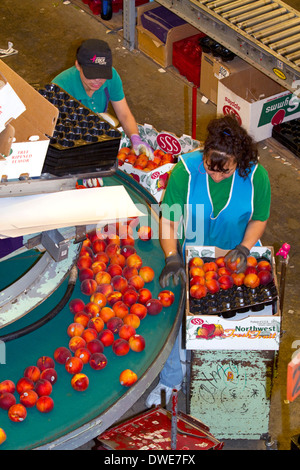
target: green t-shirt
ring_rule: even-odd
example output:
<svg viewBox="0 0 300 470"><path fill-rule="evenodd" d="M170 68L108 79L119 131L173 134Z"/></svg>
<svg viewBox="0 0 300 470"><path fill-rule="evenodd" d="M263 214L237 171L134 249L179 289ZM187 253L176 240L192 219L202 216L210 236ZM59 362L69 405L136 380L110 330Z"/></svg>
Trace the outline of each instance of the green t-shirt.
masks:
<svg viewBox="0 0 300 470"><path fill-rule="evenodd" d="M187 193L188 189L189 175L181 160L175 166L170 176L161 207L163 216L173 221L179 221L179 217L184 213L184 205L187 204L188 195ZM270 214L271 192L269 177L267 172L263 166L259 164L253 178L254 193L253 210L252 220L257 220L264 221L268 219ZM223 180L218 183L214 182L209 175L209 185L214 211L214 218L223 208L228 200L232 180L232 176ZM172 212L167 209L174 204L179 204L181 207L181 211ZM165 210L163 205L166 205Z"/></svg>
<svg viewBox="0 0 300 470"><path fill-rule="evenodd" d="M108 101L119 101L123 99L125 95L124 94L122 82L118 72L112 67L112 78L106 80L99 90L96 90L91 97L88 96L82 84L79 72L75 66L73 66L56 76L52 81L81 103L96 113L101 113L106 112Z"/></svg>

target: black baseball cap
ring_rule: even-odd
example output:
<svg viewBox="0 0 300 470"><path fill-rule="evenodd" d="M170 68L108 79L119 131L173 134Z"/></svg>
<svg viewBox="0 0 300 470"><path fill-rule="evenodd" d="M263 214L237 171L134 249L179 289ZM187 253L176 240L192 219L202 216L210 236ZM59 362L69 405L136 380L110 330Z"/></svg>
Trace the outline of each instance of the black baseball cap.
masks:
<svg viewBox="0 0 300 470"><path fill-rule="evenodd" d="M112 56L111 49L105 41L97 39L90 39L83 42L77 51L77 61L81 66L84 74L86 78L91 79L95 79L99 78L106 79L112 79Z"/></svg>

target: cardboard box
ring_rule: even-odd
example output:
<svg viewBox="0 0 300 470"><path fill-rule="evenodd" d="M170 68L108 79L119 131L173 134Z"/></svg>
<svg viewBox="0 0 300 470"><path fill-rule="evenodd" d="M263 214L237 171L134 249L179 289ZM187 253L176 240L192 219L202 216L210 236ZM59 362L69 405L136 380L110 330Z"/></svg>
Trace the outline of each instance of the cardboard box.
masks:
<svg viewBox="0 0 300 470"><path fill-rule="evenodd" d="M213 54L207 53L202 53L200 76L200 92L213 103L217 105L218 89L218 84L220 80L232 74L240 71L246 69L253 67L242 59L236 56L232 61L225 62L219 57L214 57Z"/></svg>
<svg viewBox="0 0 300 470"><path fill-rule="evenodd" d="M264 308L259 311L255 311L254 305L248 312L238 313L234 316L230 318L224 318L218 315L210 315L192 314L190 311L190 302L189 289L187 286L186 317L186 349L193 350L278 350L280 339L280 324L281 320L278 295L273 301L273 305L264 304ZM186 247L186 256L187 278L188 280L188 263L191 258L195 256L214 258L224 255L227 251L214 247L203 247L190 245ZM275 285L278 293L276 272L273 247L255 247L251 250L251 254L260 257L268 258L272 265ZM199 327L209 325L214 330L212 335L208 337L204 337L199 334ZM274 302L276 312L274 315Z"/></svg>
<svg viewBox="0 0 300 470"><path fill-rule="evenodd" d="M137 8L137 35L138 49L150 57L161 66L165 68L172 65L173 43L187 37L197 34L199 30L187 23L174 27L168 31L165 42L162 41L152 32L143 27L141 19L142 14L147 11L158 7L160 5L155 2L151 2Z"/></svg>
<svg viewBox="0 0 300 470"><path fill-rule="evenodd" d="M220 115L233 114L252 137L256 141L258 142L272 136L272 129L274 125L300 117L300 101L296 96L255 68L251 68L231 75L219 81L218 87L217 114Z"/></svg>
<svg viewBox="0 0 300 470"><path fill-rule="evenodd" d="M186 153L200 147L201 143L198 141L193 139L189 136L184 135L179 138L173 134L164 131L159 132L150 125L144 123L144 126L138 125L139 130L139 134L144 142L147 142L154 150L159 148L165 152L171 153L175 156ZM161 201L168 181L169 175L175 164L166 164L159 167L152 171L147 172L134 168L130 163L124 163L119 169L130 175L150 193L159 202ZM122 133L120 147L130 147L131 143L129 139L125 134L123 130Z"/></svg>
<svg viewBox="0 0 300 470"><path fill-rule="evenodd" d="M31 177L39 177L41 173L49 143L48 136L52 136L55 127L59 112L57 108L43 97L24 80L4 63L0 59L0 72L4 77L22 101L25 107L25 111L9 124L13 127L13 136L11 148L8 141L11 136L12 127L0 134L0 153L6 156L0 162L0 178L17 179L20 175L25 174ZM9 155L7 150L10 146Z"/></svg>
<svg viewBox="0 0 300 470"><path fill-rule="evenodd" d="M0 132L2 132L12 119L15 119L26 110L25 106L17 94L8 82L4 75L0 73Z"/></svg>

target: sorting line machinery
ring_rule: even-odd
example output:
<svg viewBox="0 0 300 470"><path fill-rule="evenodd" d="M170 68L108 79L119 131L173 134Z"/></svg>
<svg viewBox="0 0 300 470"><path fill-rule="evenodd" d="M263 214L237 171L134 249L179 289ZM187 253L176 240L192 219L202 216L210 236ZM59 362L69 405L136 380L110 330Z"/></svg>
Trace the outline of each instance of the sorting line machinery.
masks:
<svg viewBox="0 0 300 470"><path fill-rule="evenodd" d="M162 5L172 11L183 19L215 40L292 92L299 92L300 82L300 13L280 0L156 0ZM124 0L124 41L130 49L134 43L134 30L131 26L135 24L130 0Z"/></svg>

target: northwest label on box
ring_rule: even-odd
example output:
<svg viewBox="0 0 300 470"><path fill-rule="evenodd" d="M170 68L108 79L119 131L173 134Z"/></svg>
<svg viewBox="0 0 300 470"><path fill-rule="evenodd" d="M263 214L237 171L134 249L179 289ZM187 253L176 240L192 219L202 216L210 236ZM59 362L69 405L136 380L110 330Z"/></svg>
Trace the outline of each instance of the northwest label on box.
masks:
<svg viewBox="0 0 300 470"><path fill-rule="evenodd" d="M258 125L260 127L270 123L273 125L277 125L283 122L285 118L298 112L299 108L300 101L298 97L293 93L289 93L288 95L280 97L269 102L265 102L263 105Z"/></svg>

